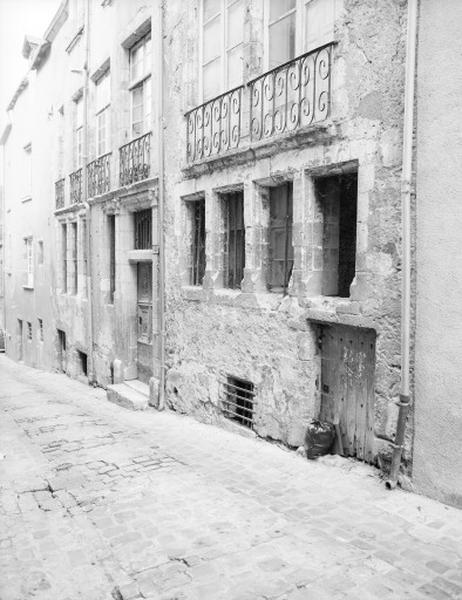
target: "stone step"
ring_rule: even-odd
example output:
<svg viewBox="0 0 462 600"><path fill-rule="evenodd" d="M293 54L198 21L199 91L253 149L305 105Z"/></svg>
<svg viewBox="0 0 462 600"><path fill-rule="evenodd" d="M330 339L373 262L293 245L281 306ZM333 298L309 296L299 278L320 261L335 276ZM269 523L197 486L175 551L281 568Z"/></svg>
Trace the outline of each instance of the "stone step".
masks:
<svg viewBox="0 0 462 600"><path fill-rule="evenodd" d="M132 382L122 382L124 383L109 385L107 389L107 396L108 400L121 406L133 410L145 410L148 408L149 394L149 390L148 386L139 382L140 386L136 385L136 390Z"/></svg>

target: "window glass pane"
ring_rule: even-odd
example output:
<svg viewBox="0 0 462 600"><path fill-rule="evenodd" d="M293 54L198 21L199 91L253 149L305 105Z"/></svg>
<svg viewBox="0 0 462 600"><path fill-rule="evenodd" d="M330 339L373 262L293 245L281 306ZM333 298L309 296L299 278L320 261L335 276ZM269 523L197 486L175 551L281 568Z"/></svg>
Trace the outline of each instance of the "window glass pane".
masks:
<svg viewBox="0 0 462 600"><path fill-rule="evenodd" d="M144 116L145 132L151 129L150 123L151 109L151 79L150 77L145 80L143 84L144 90Z"/></svg>
<svg viewBox="0 0 462 600"><path fill-rule="evenodd" d="M243 0L240 0L228 8L227 15L227 40L226 44L227 48L232 48L243 41L244 8Z"/></svg>
<svg viewBox="0 0 462 600"><path fill-rule="evenodd" d="M81 97L75 104L76 127L77 128L83 125L83 100Z"/></svg>
<svg viewBox="0 0 462 600"><path fill-rule="evenodd" d="M269 67L272 68L295 57L295 13L292 14L271 26L269 28Z"/></svg>
<svg viewBox="0 0 462 600"><path fill-rule="evenodd" d="M203 69L203 90L204 100L211 98L219 94L221 86L220 82L221 68L221 62L220 58L218 58L207 65Z"/></svg>
<svg viewBox="0 0 462 600"><path fill-rule="evenodd" d="M141 134L143 119L143 86L139 85L132 90L132 132L135 136Z"/></svg>
<svg viewBox="0 0 462 600"><path fill-rule="evenodd" d="M281 16L290 10L295 8L296 4L296 0L270 0L270 13L269 17L271 22Z"/></svg>
<svg viewBox="0 0 462 600"><path fill-rule="evenodd" d="M110 77L109 72L105 75L97 82L95 91L96 93L96 102L95 100L96 108L96 112L98 112L110 103Z"/></svg>
<svg viewBox="0 0 462 600"><path fill-rule="evenodd" d="M220 55L221 47L221 18L218 17L204 26L203 37L203 62L204 64L212 60Z"/></svg>
<svg viewBox="0 0 462 600"><path fill-rule="evenodd" d="M98 146L97 151L98 155L104 154L106 150L106 129L107 109L98 114L97 132Z"/></svg>
<svg viewBox="0 0 462 600"><path fill-rule="evenodd" d="M312 0L306 4L305 11L305 49L306 51L329 42L333 40L334 32L334 21L335 19L334 0Z"/></svg>
<svg viewBox="0 0 462 600"><path fill-rule="evenodd" d="M211 17L219 12L221 8L221 0L203 0L203 18L205 22Z"/></svg>
<svg viewBox="0 0 462 600"><path fill-rule="evenodd" d="M151 51L152 45L151 38L150 36L146 39L144 47L143 68L143 73L144 75L148 75L151 71Z"/></svg>
<svg viewBox="0 0 462 600"><path fill-rule="evenodd" d="M138 46L130 51L130 77L132 81L138 79L141 73L142 55L143 50L142 46Z"/></svg>
<svg viewBox="0 0 462 600"><path fill-rule="evenodd" d="M236 87L241 84L243 79L242 75L243 67L242 52L243 48L242 44L231 50L228 53L228 60L227 87L232 88Z"/></svg>

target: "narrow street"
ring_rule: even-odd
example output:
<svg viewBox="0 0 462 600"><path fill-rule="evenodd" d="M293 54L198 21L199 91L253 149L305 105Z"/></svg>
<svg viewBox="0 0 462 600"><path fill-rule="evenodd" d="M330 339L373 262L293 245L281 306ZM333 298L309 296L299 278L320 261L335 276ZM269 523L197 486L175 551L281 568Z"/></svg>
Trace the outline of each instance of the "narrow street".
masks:
<svg viewBox="0 0 462 600"><path fill-rule="evenodd" d="M395 598L462 599L462 512L423 497L401 491L386 491L374 468L334 457L314 463L262 440L242 437L170 412L133 413L107 402L104 390L90 388L65 376L34 370L0 356L0 596L1 600L128 600L143 598L151 600L237 600L258 599L317 600Z"/></svg>

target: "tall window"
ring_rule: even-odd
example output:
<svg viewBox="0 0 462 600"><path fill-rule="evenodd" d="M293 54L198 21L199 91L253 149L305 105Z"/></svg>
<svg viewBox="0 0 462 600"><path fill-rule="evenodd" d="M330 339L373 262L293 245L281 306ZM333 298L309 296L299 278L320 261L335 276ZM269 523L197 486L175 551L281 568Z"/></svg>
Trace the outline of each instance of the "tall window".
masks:
<svg viewBox="0 0 462 600"><path fill-rule="evenodd" d="M34 268L33 245L33 237L29 237L24 239L25 245L26 267L26 286L32 288L34 285Z"/></svg>
<svg viewBox="0 0 462 600"><path fill-rule="evenodd" d="M245 262L245 235L243 205L243 192L237 192L228 194L224 196L224 219L225 233L224 240L225 244L224 259L224 286L233 289L239 289L243 278Z"/></svg>
<svg viewBox="0 0 462 600"><path fill-rule="evenodd" d="M78 290L78 248L77 227L77 223L75 222L70 223L71 243L70 253L69 260L70 264L69 265L71 277L71 283L72 287L71 294L77 294Z"/></svg>
<svg viewBox="0 0 462 600"><path fill-rule="evenodd" d="M45 341L44 340L43 321L41 318L38 318L38 340L41 342Z"/></svg>
<svg viewBox="0 0 462 600"><path fill-rule="evenodd" d="M268 286L271 291L287 293L288 286L293 266L292 228L293 218L292 182L287 183L270 189L270 210L269 233L269 261Z"/></svg>
<svg viewBox="0 0 462 600"><path fill-rule="evenodd" d="M115 215L108 215L108 231L109 253L109 303L113 304L114 300L115 284L115 271L116 267L115 262Z"/></svg>
<svg viewBox="0 0 462 600"><path fill-rule="evenodd" d="M267 45L268 69L273 68L292 59L297 56L334 40L334 26L336 14L336 0L266 0L265 13L267 28Z"/></svg>
<svg viewBox="0 0 462 600"><path fill-rule="evenodd" d="M110 88L110 73L108 69L96 83L95 88L95 106L96 112L95 116L96 120L96 155L99 156L103 155L109 152L110 118L110 101L111 97Z"/></svg>
<svg viewBox="0 0 462 600"><path fill-rule="evenodd" d="M187 207L190 224L190 252L189 281L191 285L202 285L205 269L206 260L205 259L205 199L199 199L201 200L187 201Z"/></svg>
<svg viewBox="0 0 462 600"><path fill-rule="evenodd" d="M23 193L23 200L31 199L32 195L32 148L31 144L27 144L24 148L24 159L23 184L24 188Z"/></svg>
<svg viewBox="0 0 462 600"><path fill-rule="evenodd" d="M269 0L269 7L268 32L268 45L269 67L270 69L295 57L295 40L296 18L296 0Z"/></svg>
<svg viewBox="0 0 462 600"><path fill-rule="evenodd" d="M67 293L67 224L63 223L61 226L61 249L62 271L62 289L64 293Z"/></svg>
<svg viewBox="0 0 462 600"><path fill-rule="evenodd" d="M152 249L152 209L147 209L145 210L134 213L135 249Z"/></svg>
<svg viewBox="0 0 462 600"><path fill-rule="evenodd" d="M131 129L133 137L137 137L150 131L151 103L151 72L152 68L151 51L151 35L150 33L145 36L130 49L130 82L131 104Z"/></svg>
<svg viewBox="0 0 462 600"><path fill-rule="evenodd" d="M83 96L81 96L75 101L74 114L75 112L74 129L74 165L75 169L81 168L82 164L83 132Z"/></svg>
<svg viewBox="0 0 462 600"><path fill-rule="evenodd" d="M244 11L244 0L203 0L202 9L203 28L202 35L202 83L203 99L207 100L226 90L242 84L243 62L243 35Z"/></svg>

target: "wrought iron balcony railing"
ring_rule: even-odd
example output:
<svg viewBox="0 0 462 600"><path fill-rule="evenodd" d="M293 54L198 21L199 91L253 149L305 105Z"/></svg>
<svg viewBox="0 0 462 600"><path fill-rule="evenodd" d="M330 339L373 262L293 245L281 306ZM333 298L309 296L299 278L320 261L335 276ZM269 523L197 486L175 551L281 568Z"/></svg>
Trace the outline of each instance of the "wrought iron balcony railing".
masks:
<svg viewBox="0 0 462 600"><path fill-rule="evenodd" d="M55 197L56 209L59 209L64 207L65 201L65 180L64 178L55 182Z"/></svg>
<svg viewBox="0 0 462 600"><path fill-rule="evenodd" d="M102 194L109 191L111 187L111 157L112 153L108 153L99 157L87 165L87 190L89 198Z"/></svg>
<svg viewBox="0 0 462 600"><path fill-rule="evenodd" d="M253 80L249 83L250 93L250 133L251 141L256 141L312 124L324 120L329 115L330 101L331 65L332 43L314 51L303 54L295 59L273 69Z"/></svg>
<svg viewBox="0 0 462 600"><path fill-rule="evenodd" d="M186 113L187 133L187 161L191 163L234 149L246 146L277 135L290 132L326 119L330 115L332 58L334 44L330 43L276 67L241 86L210 100Z"/></svg>
<svg viewBox="0 0 462 600"><path fill-rule="evenodd" d="M69 177L70 181L70 204L76 204L82 202L82 168L79 169L72 173L71 173Z"/></svg>
<svg viewBox="0 0 462 600"><path fill-rule="evenodd" d="M151 133L150 132L133 140L119 149L120 171L120 185L122 186L137 182L148 178L150 173Z"/></svg>
<svg viewBox="0 0 462 600"><path fill-rule="evenodd" d="M241 128L244 87L240 86L210 100L186 113L187 125L187 156L191 162L219 154L225 151L239 147L241 140Z"/></svg>

